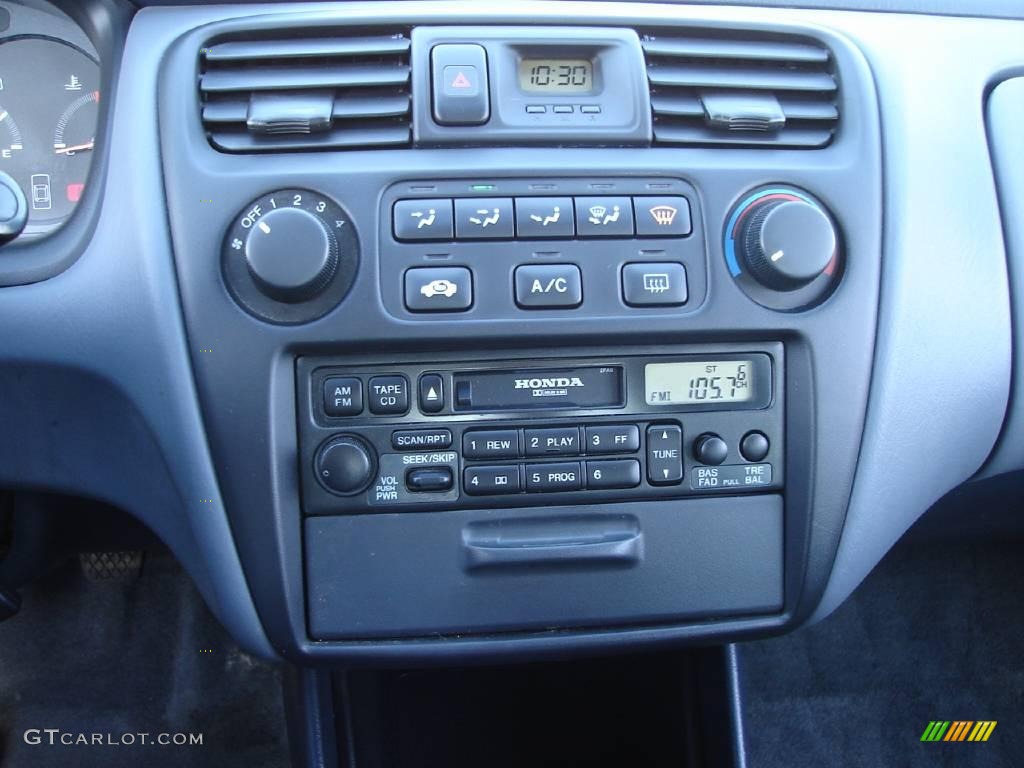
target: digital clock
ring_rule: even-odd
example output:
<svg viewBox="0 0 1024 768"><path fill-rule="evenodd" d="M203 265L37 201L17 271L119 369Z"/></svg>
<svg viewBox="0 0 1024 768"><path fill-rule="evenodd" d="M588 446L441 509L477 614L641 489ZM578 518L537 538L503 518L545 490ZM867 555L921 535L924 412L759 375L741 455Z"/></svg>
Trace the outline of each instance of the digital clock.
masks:
<svg viewBox="0 0 1024 768"><path fill-rule="evenodd" d="M587 59L521 59L519 66L519 86L524 92L557 94L584 93L591 91L593 87L593 63Z"/></svg>

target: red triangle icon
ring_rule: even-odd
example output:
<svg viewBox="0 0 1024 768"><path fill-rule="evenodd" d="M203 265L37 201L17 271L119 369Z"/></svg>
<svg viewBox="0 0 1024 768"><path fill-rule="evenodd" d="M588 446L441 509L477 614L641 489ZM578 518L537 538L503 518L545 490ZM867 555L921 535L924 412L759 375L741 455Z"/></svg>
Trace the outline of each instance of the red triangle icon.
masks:
<svg viewBox="0 0 1024 768"><path fill-rule="evenodd" d="M471 88L472 84L462 71L460 71L451 83L451 88Z"/></svg>

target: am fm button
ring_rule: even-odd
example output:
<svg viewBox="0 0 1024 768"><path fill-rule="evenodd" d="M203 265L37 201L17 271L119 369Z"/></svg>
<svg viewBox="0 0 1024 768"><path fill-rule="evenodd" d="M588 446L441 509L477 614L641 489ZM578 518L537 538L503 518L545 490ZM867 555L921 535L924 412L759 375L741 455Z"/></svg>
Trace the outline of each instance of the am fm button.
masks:
<svg viewBox="0 0 1024 768"><path fill-rule="evenodd" d="M363 398L362 383L360 379L352 377L332 377L324 380L324 411L327 416L332 417L354 416L360 414L363 409Z"/></svg>

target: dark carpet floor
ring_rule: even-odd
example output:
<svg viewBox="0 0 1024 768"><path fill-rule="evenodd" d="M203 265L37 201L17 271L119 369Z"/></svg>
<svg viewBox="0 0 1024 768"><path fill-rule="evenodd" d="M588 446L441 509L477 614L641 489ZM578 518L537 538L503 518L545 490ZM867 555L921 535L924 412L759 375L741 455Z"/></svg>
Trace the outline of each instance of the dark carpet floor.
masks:
<svg viewBox="0 0 1024 768"><path fill-rule="evenodd" d="M170 556L147 559L140 578L128 583L96 583L85 580L76 562L41 580L24 593L23 610L0 626L0 766L7 768L63 766L143 766L150 768L201 766L260 768L288 763L279 669L242 653L210 614L190 582ZM26 730L58 729L72 735L111 734L116 741L124 734L147 734L154 740L161 734L202 734L202 745L139 746L113 746L49 745L47 733L38 734L42 744L26 744Z"/></svg>
<svg viewBox="0 0 1024 768"><path fill-rule="evenodd" d="M744 679L748 768L938 766L1024 766L1024 542L1007 540L1002 542L932 542L901 544L837 612L818 624L783 638L739 645ZM999 722L987 743L920 742L929 720L949 720L994 720Z"/></svg>

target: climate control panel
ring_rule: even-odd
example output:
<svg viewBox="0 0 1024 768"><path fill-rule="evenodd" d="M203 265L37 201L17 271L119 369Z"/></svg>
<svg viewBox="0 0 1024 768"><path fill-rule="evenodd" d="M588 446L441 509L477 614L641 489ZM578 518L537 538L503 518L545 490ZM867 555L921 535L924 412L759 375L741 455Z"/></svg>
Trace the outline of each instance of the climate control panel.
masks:
<svg viewBox="0 0 1024 768"><path fill-rule="evenodd" d="M700 309L708 290L707 248L698 193L687 181L670 178L620 178L531 178L485 180L429 180L401 182L385 190L380 209L380 280L384 305L392 315L408 320L462 320L555 317L608 317L660 313L684 316Z"/></svg>
<svg viewBox="0 0 1024 768"><path fill-rule="evenodd" d="M300 429L304 507L307 514L326 514L437 510L487 506L523 506L776 491L783 487L784 453L781 344L684 350L678 353L547 360L472 360L439 368L427 363L384 365L301 358L297 372L301 407L306 415Z"/></svg>

